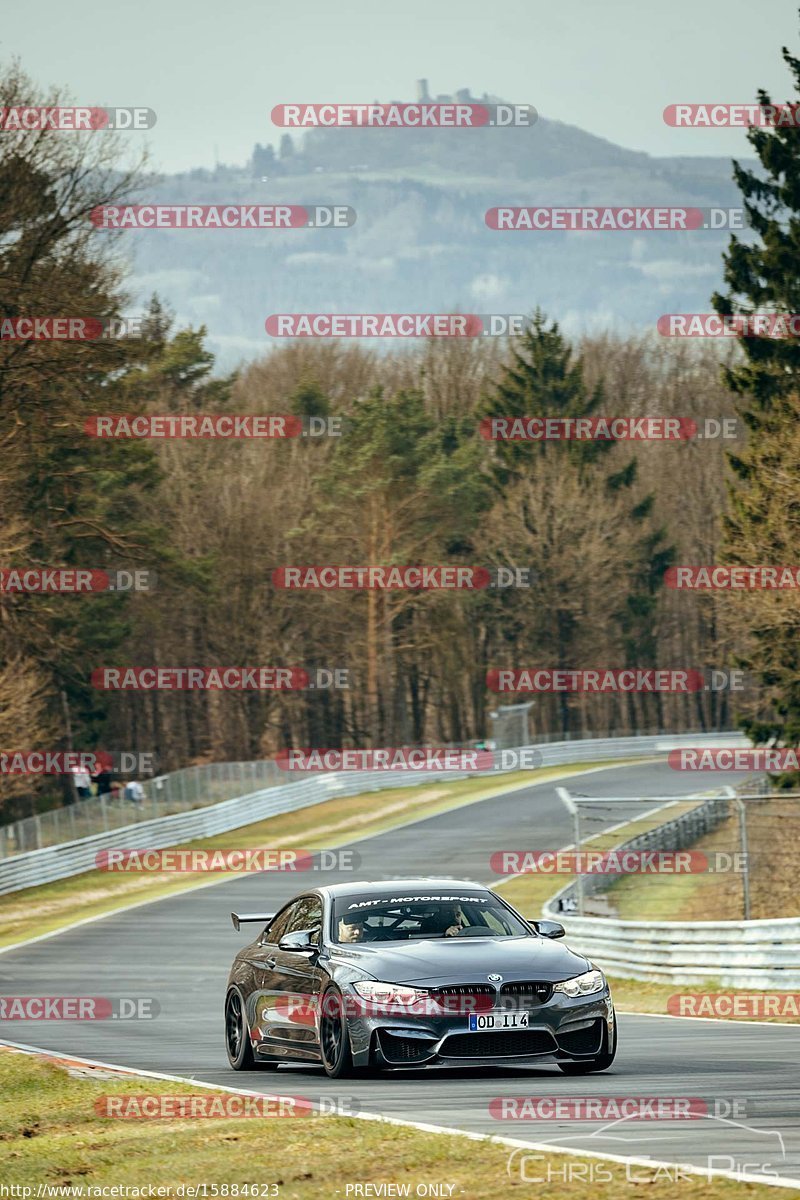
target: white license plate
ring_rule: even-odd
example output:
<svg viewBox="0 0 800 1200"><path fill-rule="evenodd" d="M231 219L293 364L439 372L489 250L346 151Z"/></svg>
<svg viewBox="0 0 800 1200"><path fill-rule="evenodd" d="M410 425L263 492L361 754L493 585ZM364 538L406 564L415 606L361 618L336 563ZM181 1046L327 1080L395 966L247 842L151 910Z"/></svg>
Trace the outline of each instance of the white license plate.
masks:
<svg viewBox="0 0 800 1200"><path fill-rule="evenodd" d="M525 1012L511 1012L497 1011L492 1013L480 1014L469 1014L469 1031L498 1030L524 1028L529 1026L529 1014Z"/></svg>

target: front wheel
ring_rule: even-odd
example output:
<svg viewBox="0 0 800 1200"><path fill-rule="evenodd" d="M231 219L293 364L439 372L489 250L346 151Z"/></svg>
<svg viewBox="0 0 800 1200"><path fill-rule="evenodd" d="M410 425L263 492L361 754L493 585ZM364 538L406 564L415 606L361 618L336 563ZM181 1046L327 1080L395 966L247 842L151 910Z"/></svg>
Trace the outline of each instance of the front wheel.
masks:
<svg viewBox="0 0 800 1200"><path fill-rule="evenodd" d="M351 1046L341 993L334 987L327 989L322 998L320 1024L320 1049L323 1067L329 1078L341 1078L351 1076L354 1072Z"/></svg>
<svg viewBox="0 0 800 1200"><path fill-rule="evenodd" d="M608 1025L605 1032L602 1051L597 1057L580 1061L563 1062L558 1064L561 1071L568 1075L582 1075L604 1070L611 1066L616 1056L617 1046L616 1020L615 1019L613 1039L609 1046Z"/></svg>

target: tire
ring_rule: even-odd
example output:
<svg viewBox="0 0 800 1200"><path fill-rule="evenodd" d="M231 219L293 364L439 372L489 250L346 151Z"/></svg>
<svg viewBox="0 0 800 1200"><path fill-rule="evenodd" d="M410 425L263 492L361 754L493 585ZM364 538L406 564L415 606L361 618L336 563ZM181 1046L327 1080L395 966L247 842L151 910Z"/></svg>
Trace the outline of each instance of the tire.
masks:
<svg viewBox="0 0 800 1200"><path fill-rule="evenodd" d="M329 1078L344 1078L352 1076L355 1072L349 1035L341 994L337 988L331 986L323 995L321 1004L320 1031L320 1050L323 1067Z"/></svg>
<svg viewBox="0 0 800 1200"><path fill-rule="evenodd" d="M575 1061L559 1062L559 1068L566 1075L582 1075L605 1070L610 1067L615 1058L617 1049L617 1029L615 1018L613 1041L612 1047L608 1048L608 1026L604 1036L604 1048L600 1055L594 1058L581 1061Z"/></svg>
<svg viewBox="0 0 800 1200"><path fill-rule="evenodd" d="M253 1070L263 1068L277 1069L277 1063L257 1062L253 1051L245 1015L245 1004L240 990L234 986L228 993L225 1004L225 1039L227 1056L233 1070Z"/></svg>

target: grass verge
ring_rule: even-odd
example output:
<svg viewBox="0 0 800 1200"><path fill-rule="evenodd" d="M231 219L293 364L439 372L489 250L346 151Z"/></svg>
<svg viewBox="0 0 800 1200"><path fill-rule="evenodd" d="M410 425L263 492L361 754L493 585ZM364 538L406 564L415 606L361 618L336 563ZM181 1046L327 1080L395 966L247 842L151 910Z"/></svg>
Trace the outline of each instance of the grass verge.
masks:
<svg viewBox="0 0 800 1200"><path fill-rule="evenodd" d="M395 1184L404 1189L387 1193L415 1195L418 1185L446 1185L439 1194L469 1200L504 1194L522 1184L507 1172L512 1148L489 1141L438 1135L389 1124L334 1116L298 1118L126 1119L99 1117L94 1107L103 1096L193 1095L201 1090L184 1084L66 1067L0 1048L0 1163L3 1184L31 1188L34 1197L40 1185L55 1189L41 1195L68 1196L67 1188L114 1187L159 1188L161 1197L182 1197L181 1186L207 1184L206 1196L246 1196L231 1189L263 1185L255 1196L275 1196L283 1200L344 1200L353 1184ZM674 1197L677 1184L651 1165L634 1170L639 1182L628 1181L624 1163L603 1162L611 1178L592 1183L591 1194L599 1200L640 1196L645 1182L649 1196ZM536 1175L555 1181L536 1188L536 1195L585 1200L587 1170L598 1161L547 1154L535 1160ZM680 1191L685 1200L763 1200L773 1192L765 1185L680 1174ZM565 1162L583 1166L583 1178L564 1181ZM364 1189L359 1195L382 1193Z"/></svg>
<svg viewBox="0 0 800 1200"><path fill-rule="evenodd" d="M718 981L712 979L702 984L684 985L619 979L609 976L615 1004L621 1012L650 1013L657 1015L685 1015L688 1019L707 1016L746 1023L755 1019L771 1023L800 1024L800 997L795 993L753 989L747 991L721 987ZM688 1012L670 1011L669 1000L678 996L686 997L703 996L701 1002L687 1001ZM736 1013L729 1004L716 1002L715 997L733 998L733 1004L740 1003L744 1011ZM746 1011L751 1004L753 1015L748 1016Z"/></svg>
<svg viewBox="0 0 800 1200"><path fill-rule="evenodd" d="M573 881L575 877L567 874L558 875L529 872L511 877L495 886L502 888L503 897L526 915L535 916L552 896ZM664 812L654 812L647 816L635 819L616 829L612 832L602 833L583 840L582 847L591 846L592 850L611 850L624 842L664 823L665 817Z"/></svg>
<svg viewBox="0 0 800 1200"><path fill-rule="evenodd" d="M746 813L752 919L800 916L800 892L797 887L797 858L795 848L800 837L800 806L797 799L777 794L768 800L747 803ZM664 919L667 912L670 920L741 920L743 916L743 872L729 869L690 874L653 876L629 875L615 884L608 894L622 919ZM716 828L692 845L692 850L713 855L736 856L741 849L738 813L734 812Z"/></svg>

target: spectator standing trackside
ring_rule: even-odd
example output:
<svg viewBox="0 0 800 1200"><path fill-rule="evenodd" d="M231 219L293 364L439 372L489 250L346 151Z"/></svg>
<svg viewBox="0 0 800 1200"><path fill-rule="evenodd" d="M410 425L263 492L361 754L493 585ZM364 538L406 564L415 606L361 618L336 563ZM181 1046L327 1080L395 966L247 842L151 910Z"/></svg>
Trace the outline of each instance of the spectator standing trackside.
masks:
<svg viewBox="0 0 800 1200"><path fill-rule="evenodd" d="M136 780L131 780L126 785L124 791L124 799L138 805L144 802L145 796L144 790L140 782Z"/></svg>
<svg viewBox="0 0 800 1200"><path fill-rule="evenodd" d="M73 776L76 793L79 799L85 799L91 796L91 777L89 772L86 768L80 767L76 767L73 771Z"/></svg>
<svg viewBox="0 0 800 1200"><path fill-rule="evenodd" d="M103 768L91 777L96 785L98 796L109 795L112 791L112 777L109 771Z"/></svg>

